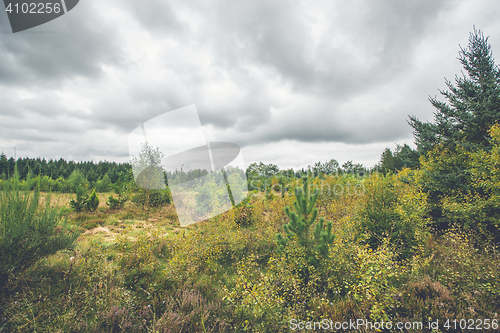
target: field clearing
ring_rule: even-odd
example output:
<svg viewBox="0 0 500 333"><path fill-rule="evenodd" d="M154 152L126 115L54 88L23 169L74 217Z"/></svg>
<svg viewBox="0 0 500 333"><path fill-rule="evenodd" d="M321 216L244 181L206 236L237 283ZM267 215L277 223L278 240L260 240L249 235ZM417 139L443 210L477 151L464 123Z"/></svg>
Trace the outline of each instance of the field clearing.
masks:
<svg viewBox="0 0 500 333"><path fill-rule="evenodd" d="M76 194L72 193L55 193L41 192L41 198L40 202L43 204L48 196L52 197L51 198L51 206L56 207L64 207L71 208L70 201L76 199ZM95 192L99 200L99 207L107 207L106 202L110 195L116 198L119 196L113 192L99 193ZM33 193L33 191L30 192Z"/></svg>
<svg viewBox="0 0 500 333"><path fill-rule="evenodd" d="M89 244L94 244L109 245L114 244L119 236L125 236L126 239L132 242L136 241L141 234L147 234L153 232L161 236L167 236L177 233L181 230L176 213L175 208L172 204L153 208L145 209L129 201L125 205L123 209L115 210L109 208L106 204L109 196L118 197L114 192L100 193L96 193L99 200L99 204L98 209L94 212L73 212L69 201L76 199L76 194L72 193L53 193L41 192L40 197L40 203L42 207L50 196L51 207L63 208L63 215L69 224L77 228L81 233L77 240L76 250L81 251L88 248ZM29 193L33 196L33 190Z"/></svg>

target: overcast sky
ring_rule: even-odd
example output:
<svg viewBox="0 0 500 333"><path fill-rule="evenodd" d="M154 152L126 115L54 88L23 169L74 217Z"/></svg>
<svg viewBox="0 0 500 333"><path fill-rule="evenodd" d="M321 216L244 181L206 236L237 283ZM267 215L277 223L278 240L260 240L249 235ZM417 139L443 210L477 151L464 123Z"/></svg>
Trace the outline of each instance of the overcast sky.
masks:
<svg viewBox="0 0 500 333"><path fill-rule="evenodd" d="M457 59L460 44L465 47L474 25L490 37L494 57L500 58L500 1L400 1L369 0L361 1L250 1L82 0L74 9L58 19L32 29L12 34L5 11L0 14L0 150L10 157L17 147L17 157L43 157L50 159L128 161L128 135L140 124L171 110L195 104L208 141L225 141L238 144L247 165L253 162L274 163L283 168L300 167L335 158L342 164L349 159L369 167L377 163L384 148L406 143L414 147L411 127L407 123L408 115L415 115L422 120L432 120L434 110L427 98L446 88L444 78L453 79L462 69Z"/></svg>

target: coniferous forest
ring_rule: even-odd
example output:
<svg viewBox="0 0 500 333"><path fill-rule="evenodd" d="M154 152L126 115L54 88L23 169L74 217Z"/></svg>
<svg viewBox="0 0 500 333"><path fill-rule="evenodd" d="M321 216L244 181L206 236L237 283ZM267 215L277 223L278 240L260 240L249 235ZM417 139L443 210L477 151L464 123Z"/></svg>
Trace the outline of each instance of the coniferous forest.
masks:
<svg viewBox="0 0 500 333"><path fill-rule="evenodd" d="M460 48L458 57L464 72L446 84L447 88L428 100L435 109L435 118L430 123L409 115L408 124L413 130L416 150L405 144L381 152L380 162L371 168L349 161L341 165L333 158L299 170L281 169L275 164L253 163L245 171L249 195L224 214L181 228L168 185L164 190L142 188L136 185L130 163L80 162L0 156L0 332L269 332L310 331L457 332L471 330L498 331L500 307L500 123L500 72L487 39L478 29L470 34L468 47ZM192 200L209 211L220 205L221 195L208 186L195 195L187 189L185 201ZM193 181L208 174L205 170L178 171L163 176L175 183Z"/></svg>

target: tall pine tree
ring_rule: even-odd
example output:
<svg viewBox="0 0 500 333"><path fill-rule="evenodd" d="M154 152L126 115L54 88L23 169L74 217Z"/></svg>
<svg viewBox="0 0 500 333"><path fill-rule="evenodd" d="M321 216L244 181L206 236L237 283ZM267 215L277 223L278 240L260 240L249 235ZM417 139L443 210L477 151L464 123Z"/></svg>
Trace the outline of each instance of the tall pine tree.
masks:
<svg viewBox="0 0 500 333"><path fill-rule="evenodd" d="M413 127L415 137L419 152L426 153L431 150L438 144L443 144L447 146L452 146L458 144L469 150L471 149L490 146L488 129L500 119L500 69L495 63L488 40L481 31L474 28L474 32L470 34L468 47L464 49L460 46L459 59L465 70L466 74L462 72L462 77L455 76L455 86L451 81L445 80L449 91L439 91L446 98L447 102L440 101L435 97L429 100L436 109L434 123L423 123L414 116L410 117L409 124Z"/></svg>
<svg viewBox="0 0 500 333"><path fill-rule="evenodd" d="M440 91L447 101L443 102L431 97L430 101L436 109L434 123L424 123L411 116L409 123L413 128L417 146L422 156L420 160L422 164L420 181L427 193L433 219L439 229L445 228L451 223L474 229L480 225L488 225L488 230L496 233L496 228L490 223L492 211L482 207L471 222L471 215L457 214L457 207L463 206L474 198L475 202L484 202L485 191L474 179L470 161L472 156L482 152L491 152L493 142L489 128L500 120L500 68L495 63L488 40L481 31L474 29L469 38L469 44L467 48L460 47L459 59L465 70L460 77L455 77L455 85L447 80L448 91Z"/></svg>

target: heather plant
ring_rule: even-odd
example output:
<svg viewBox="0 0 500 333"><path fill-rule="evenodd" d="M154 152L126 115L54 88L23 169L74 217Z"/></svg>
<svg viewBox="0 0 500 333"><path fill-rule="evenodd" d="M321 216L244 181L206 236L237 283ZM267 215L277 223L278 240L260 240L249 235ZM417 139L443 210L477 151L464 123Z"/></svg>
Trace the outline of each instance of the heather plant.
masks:
<svg viewBox="0 0 500 333"><path fill-rule="evenodd" d="M126 285L134 289L140 288L148 289L154 280L155 274L161 272L162 266L162 260L169 256L168 248L165 245L165 237L155 229L142 232L133 243L124 235L119 236L117 240L116 247L120 252L119 257L119 265L126 270L125 277L125 281Z"/></svg>
<svg viewBox="0 0 500 333"><path fill-rule="evenodd" d="M184 285L173 292L166 294L162 303L162 315L154 324L154 329L158 331L167 333L186 332L218 332L231 331L231 327L227 320L229 313L225 312L221 300L211 300L206 298L200 290L195 286Z"/></svg>
<svg viewBox="0 0 500 333"><path fill-rule="evenodd" d="M253 221L253 207L251 203L252 197L248 196L233 210L235 210L234 214L235 216L234 218L235 222L238 226L247 227L251 225Z"/></svg>
<svg viewBox="0 0 500 333"><path fill-rule="evenodd" d="M53 329L58 329L65 332L75 331L82 332L90 331L109 332L109 330L100 330L100 321L106 322L104 315L112 304L121 303L124 307L133 310L134 300L128 291L120 287L120 276L109 260L109 252L98 243L92 241L87 250L81 251L75 250L70 253L59 252L40 261L26 270L23 275L18 275L10 280L9 288L6 292L7 301L3 310L3 315L7 322L4 328L8 331L49 331ZM133 315L138 312L132 311Z"/></svg>
<svg viewBox="0 0 500 333"><path fill-rule="evenodd" d="M434 240L429 240L427 244L421 246L417 256L413 260L412 264L413 270L412 274L415 280L427 275L434 281L438 282L447 287L451 294L463 302L471 303L470 296L474 295L479 298L484 298L484 306L475 305L484 311L488 309L490 305L500 299L500 292L498 264L499 257L493 246L484 246L480 249L474 248L472 235L461 232L455 229L450 230L445 234Z"/></svg>
<svg viewBox="0 0 500 333"><path fill-rule="evenodd" d="M137 333L144 332L147 328L144 322L150 321L152 316L151 308L146 306L142 310L137 311L132 308L122 307L116 305L109 308L111 309L101 311L98 315L94 324L89 327L96 332L126 332Z"/></svg>

